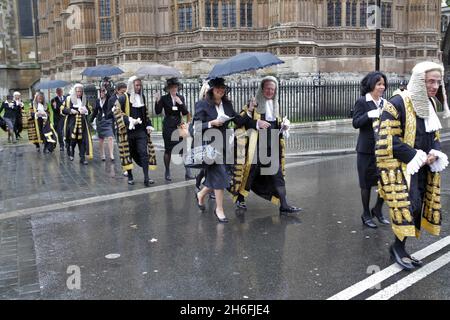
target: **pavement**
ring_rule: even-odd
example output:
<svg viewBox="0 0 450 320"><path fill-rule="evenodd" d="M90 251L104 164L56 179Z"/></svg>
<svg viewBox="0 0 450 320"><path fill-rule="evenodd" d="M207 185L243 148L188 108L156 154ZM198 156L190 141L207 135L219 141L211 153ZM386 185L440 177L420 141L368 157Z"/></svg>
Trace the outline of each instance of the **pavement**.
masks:
<svg viewBox="0 0 450 320"><path fill-rule="evenodd" d="M390 299L450 299L450 268L447 260L450 225L447 218L450 196L449 169L444 173L442 190L443 216L442 236L434 237L424 233L420 240L410 239L407 244L410 252L425 250L425 267L413 273L396 270L388 255L388 246L393 238L391 228L382 226L375 230L364 228L360 220L361 208L354 150L357 132L348 125L319 128L298 128L288 141L287 182L288 198L292 204L303 207L304 211L297 217L279 216L277 207L251 194L247 201L248 212L235 211L229 196L225 200L225 211L230 219L230 224L218 224L213 212L214 202L209 200L206 212L199 211L195 203L193 181L184 181L184 168L173 165L171 184L164 181L162 167L150 175L157 182L151 188L144 188L140 169L135 174L136 186L128 186L117 162L101 162L97 154L86 168L76 161L71 162L58 151L51 155L38 154L30 144L2 145L0 156L0 170L5 173L0 181L0 299L151 299L160 300L199 299L276 300L327 299L339 294L346 299L365 299L377 294L395 293ZM444 153L450 154L450 143L443 142ZM158 148L158 163L162 164L162 149ZM378 283L371 280L376 275L384 279ZM155 144L160 145L162 141L155 137ZM442 137L448 139L446 128ZM406 288L397 288L406 282Z"/></svg>

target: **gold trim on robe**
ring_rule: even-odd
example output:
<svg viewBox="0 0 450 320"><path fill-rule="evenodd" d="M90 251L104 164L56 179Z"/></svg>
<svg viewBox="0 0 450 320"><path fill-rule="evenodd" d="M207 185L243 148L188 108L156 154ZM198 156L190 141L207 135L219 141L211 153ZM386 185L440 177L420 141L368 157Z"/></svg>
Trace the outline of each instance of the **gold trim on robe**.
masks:
<svg viewBox="0 0 450 320"><path fill-rule="evenodd" d="M387 102L382 111L387 112L396 120L385 120L381 122L380 129L376 145L376 151L377 165L380 175L378 186L379 193L389 207L389 213L394 234L401 240L407 237L420 237L420 231L416 227L410 207L409 191L411 186L411 176L406 173L406 164L394 158L393 151L393 136L399 136L402 141L412 147L414 147L416 135L416 116L411 99L405 93L401 94L405 106L406 118L404 132L402 130L398 111L391 103ZM429 171L428 176L427 187L422 210L421 226L433 235L438 235L440 231L441 219L440 208L441 210L440 197L440 174ZM439 137L438 131L435 137Z"/></svg>

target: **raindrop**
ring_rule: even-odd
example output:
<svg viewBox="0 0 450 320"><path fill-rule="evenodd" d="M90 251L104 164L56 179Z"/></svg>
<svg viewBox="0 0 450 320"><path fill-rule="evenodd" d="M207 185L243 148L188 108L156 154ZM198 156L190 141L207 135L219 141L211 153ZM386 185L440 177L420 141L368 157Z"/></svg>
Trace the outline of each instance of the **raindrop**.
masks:
<svg viewBox="0 0 450 320"><path fill-rule="evenodd" d="M116 259L120 257L122 255L118 254L116 254L112 253L114 254L109 254L105 256L105 258L110 259Z"/></svg>
<svg viewBox="0 0 450 320"><path fill-rule="evenodd" d="M357 232L353 230L353 231L350 232L353 234L355 234Z"/></svg>
<svg viewBox="0 0 450 320"><path fill-rule="evenodd" d="M342 222L341 221L337 221L338 224L342 224Z"/></svg>
<svg viewBox="0 0 450 320"><path fill-rule="evenodd" d="M158 273L159 271L158 270L154 270L154 273Z"/></svg>
<svg viewBox="0 0 450 320"><path fill-rule="evenodd" d="M159 241L158 240L158 239L152 238L152 239L148 241L152 243Z"/></svg>
<svg viewBox="0 0 450 320"><path fill-rule="evenodd" d="M244 295L243 297L244 299L248 299L249 297Z"/></svg>
<svg viewBox="0 0 450 320"><path fill-rule="evenodd" d="M145 275L148 273L146 272L141 273L144 275Z"/></svg>

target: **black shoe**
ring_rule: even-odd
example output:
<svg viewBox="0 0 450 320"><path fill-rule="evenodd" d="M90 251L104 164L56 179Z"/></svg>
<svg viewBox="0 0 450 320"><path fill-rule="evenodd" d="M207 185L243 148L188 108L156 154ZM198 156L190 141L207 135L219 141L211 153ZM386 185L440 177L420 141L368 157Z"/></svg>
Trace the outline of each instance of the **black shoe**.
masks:
<svg viewBox="0 0 450 320"><path fill-rule="evenodd" d="M407 256L403 257L397 252L393 245L391 245L390 248L390 253L391 255L397 263L398 264L405 270L409 271L415 269L414 265L412 264L412 260L408 257Z"/></svg>
<svg viewBox="0 0 450 320"><path fill-rule="evenodd" d="M170 174L169 175L165 175L165 180L168 181L172 181Z"/></svg>
<svg viewBox="0 0 450 320"><path fill-rule="evenodd" d="M36 148L36 150L39 154L40 152L40 148L38 148L40 147Z"/></svg>
<svg viewBox="0 0 450 320"><path fill-rule="evenodd" d="M298 213L304 210L302 208L298 208L293 206L288 206L290 207L284 208L280 207L280 215L288 215L292 213Z"/></svg>
<svg viewBox="0 0 450 320"><path fill-rule="evenodd" d="M105 162L106 161L106 157L104 156L101 157L102 162Z"/></svg>
<svg viewBox="0 0 450 320"><path fill-rule="evenodd" d="M196 202L198 206L202 211L206 210L206 206L205 205L201 205L199 202L198 194L196 192L195 194Z"/></svg>
<svg viewBox="0 0 450 320"><path fill-rule="evenodd" d="M52 153L47 149L44 149L43 153L46 154Z"/></svg>
<svg viewBox="0 0 450 320"><path fill-rule="evenodd" d="M217 214L216 209L214 210L214 214L215 214L217 218L220 223L228 223L229 221L227 217L221 219Z"/></svg>
<svg viewBox="0 0 450 320"><path fill-rule="evenodd" d="M378 226L373 222L372 218L366 218L363 216L361 216L361 219L364 225L370 228L378 228Z"/></svg>
<svg viewBox="0 0 450 320"><path fill-rule="evenodd" d="M185 176L185 180L193 180L197 177L190 175L189 175L186 174Z"/></svg>
<svg viewBox="0 0 450 320"><path fill-rule="evenodd" d="M386 225L390 225L390 223L383 215L381 211L379 214L377 214L375 213L374 209L372 209L371 212L373 217L376 217L381 224Z"/></svg>
<svg viewBox="0 0 450 320"><path fill-rule="evenodd" d="M424 266L423 265L423 261L420 260L413 257L408 254L408 258L410 259L413 266L418 267Z"/></svg>
<svg viewBox="0 0 450 320"><path fill-rule="evenodd" d="M247 207L245 201L241 201L237 200L236 203L236 207L239 209L247 210Z"/></svg>
<svg viewBox="0 0 450 320"><path fill-rule="evenodd" d="M130 185L134 185L135 184L133 178L130 178L129 176L128 180L128 184Z"/></svg>
<svg viewBox="0 0 450 320"><path fill-rule="evenodd" d="M213 192L209 193L209 198L213 200L217 199L216 198L215 194L216 193Z"/></svg>
<svg viewBox="0 0 450 320"><path fill-rule="evenodd" d="M74 157L72 156L69 157L70 161L74 161Z"/></svg>
<svg viewBox="0 0 450 320"><path fill-rule="evenodd" d="M152 186L155 182L151 179L146 180L144 181L144 185L147 187L150 187L151 184Z"/></svg>
<svg viewBox="0 0 450 320"><path fill-rule="evenodd" d="M84 165L88 165L88 161L87 161L83 159L84 160L80 160L80 163Z"/></svg>

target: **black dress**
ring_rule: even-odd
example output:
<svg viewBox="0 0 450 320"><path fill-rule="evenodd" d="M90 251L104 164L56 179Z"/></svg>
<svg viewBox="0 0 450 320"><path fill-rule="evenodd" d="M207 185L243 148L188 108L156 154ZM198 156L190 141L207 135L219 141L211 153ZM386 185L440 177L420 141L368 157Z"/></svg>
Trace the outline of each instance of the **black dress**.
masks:
<svg viewBox="0 0 450 320"><path fill-rule="evenodd" d="M172 136L173 132L177 130L179 125L181 124L182 116L188 114L189 112L186 107L185 102L185 98L182 96L177 94L183 104L173 103L170 93L166 95L162 96L158 103L155 104L155 110L158 115L164 110L163 131L164 146L166 151L172 151L173 147L177 145L182 139L180 136L178 140L172 141Z"/></svg>
<svg viewBox="0 0 450 320"><path fill-rule="evenodd" d="M224 101L223 104L224 113L232 119L226 122L220 127L216 127L208 128L208 122L217 119L218 115L214 102L207 100L203 100L196 105L196 112L194 118L194 122L201 121L203 136L207 130L214 129L218 130L221 132L223 140L223 146L222 155L218 161L211 165L207 165L205 168L205 180L204 185L209 188L217 190L229 188L231 178L227 171L225 161L227 152L229 148L227 140L226 130L231 120L239 127L246 126L246 127L256 129L256 121L251 119L248 115L241 116L234 110L231 101Z"/></svg>
<svg viewBox="0 0 450 320"><path fill-rule="evenodd" d="M92 116L92 120L96 119L98 138L103 139L114 136L113 129L113 119L107 118L106 117L103 108L108 102L109 101L105 99L103 106L101 104L100 99L97 99L96 102L94 110Z"/></svg>
<svg viewBox="0 0 450 320"><path fill-rule="evenodd" d="M359 134L356 148L357 154L357 165L360 188L363 189L369 189L373 186L376 186L379 178L376 165L375 148L375 137L373 127L373 119L368 117L368 112L377 109L377 107L373 101L366 101L366 97L364 96L358 99L354 107L353 126L355 129L359 129Z"/></svg>

